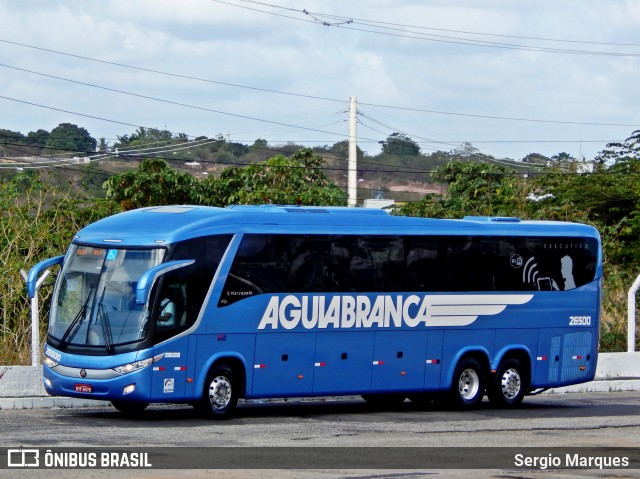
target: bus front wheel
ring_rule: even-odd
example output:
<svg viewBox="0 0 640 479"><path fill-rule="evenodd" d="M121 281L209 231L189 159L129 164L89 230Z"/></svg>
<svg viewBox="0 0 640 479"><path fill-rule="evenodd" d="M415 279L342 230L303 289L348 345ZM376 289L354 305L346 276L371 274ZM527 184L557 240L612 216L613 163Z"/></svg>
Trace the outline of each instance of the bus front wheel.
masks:
<svg viewBox="0 0 640 479"><path fill-rule="evenodd" d="M522 402L528 386L528 382L526 374L521 362L516 359L508 359L500 365L493 381L488 388L488 395L490 400L495 406L502 407L516 407Z"/></svg>
<svg viewBox="0 0 640 479"><path fill-rule="evenodd" d="M468 409L477 406L482 400L485 390L485 383L483 371L479 363L474 358L467 358L460 361L455 370L450 394L453 402L456 407Z"/></svg>
<svg viewBox="0 0 640 479"><path fill-rule="evenodd" d="M237 404L239 392L236 379L232 369L226 365L219 365L211 369L207 376L204 387L203 396L201 401L200 408L208 417L216 419L225 419L231 416Z"/></svg>

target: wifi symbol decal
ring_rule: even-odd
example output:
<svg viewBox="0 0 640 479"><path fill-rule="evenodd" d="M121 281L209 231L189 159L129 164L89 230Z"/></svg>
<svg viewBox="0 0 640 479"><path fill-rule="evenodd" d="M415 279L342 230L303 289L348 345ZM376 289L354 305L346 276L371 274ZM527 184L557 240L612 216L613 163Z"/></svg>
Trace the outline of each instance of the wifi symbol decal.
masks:
<svg viewBox="0 0 640 479"><path fill-rule="evenodd" d="M531 257L526 261L523 271L523 284L536 284L539 273L537 270L537 264L535 261L535 257Z"/></svg>

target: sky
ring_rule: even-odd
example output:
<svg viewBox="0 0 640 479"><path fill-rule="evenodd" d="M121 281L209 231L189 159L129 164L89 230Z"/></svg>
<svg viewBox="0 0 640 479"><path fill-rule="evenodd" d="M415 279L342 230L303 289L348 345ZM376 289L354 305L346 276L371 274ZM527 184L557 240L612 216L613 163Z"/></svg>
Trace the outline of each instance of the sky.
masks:
<svg viewBox="0 0 640 479"><path fill-rule="evenodd" d="M611 142L623 141L640 127L640 3L636 0L371 0L303 0L180 0L0 0L0 128L26 133L40 129L50 131L61 123L72 123L87 129L94 138L104 138L111 143L143 126L194 136L222 137L250 145L259 137L271 144L331 145L349 138L349 98L356 98L358 114L358 146L371 156L380 153L380 142L395 132L404 133L419 144L423 153L454 150L465 142L494 157L520 159L531 152L551 156L564 152L591 160Z"/></svg>

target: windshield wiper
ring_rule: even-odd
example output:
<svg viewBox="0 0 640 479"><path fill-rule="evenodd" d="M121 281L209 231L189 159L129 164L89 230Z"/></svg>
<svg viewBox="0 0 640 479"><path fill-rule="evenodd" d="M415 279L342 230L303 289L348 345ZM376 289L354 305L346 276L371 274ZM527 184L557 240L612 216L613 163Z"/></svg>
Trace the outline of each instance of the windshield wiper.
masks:
<svg viewBox="0 0 640 479"><path fill-rule="evenodd" d="M95 291L90 291L87 299L78 312L60 340L58 347L63 348L67 345L67 340L74 335L77 331L82 321L81 320L84 316L92 296L91 293Z"/></svg>
<svg viewBox="0 0 640 479"><path fill-rule="evenodd" d="M112 336L110 324L105 306L101 302L99 309L100 317L96 320L101 322L104 339L104 344L107 351L110 355L113 351L112 344Z"/></svg>

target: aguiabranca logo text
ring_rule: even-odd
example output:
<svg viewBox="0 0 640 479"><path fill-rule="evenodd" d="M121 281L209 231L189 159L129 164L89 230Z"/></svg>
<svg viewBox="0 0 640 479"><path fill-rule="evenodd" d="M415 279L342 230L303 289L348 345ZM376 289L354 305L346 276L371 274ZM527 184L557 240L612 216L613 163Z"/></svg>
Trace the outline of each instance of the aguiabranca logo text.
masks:
<svg viewBox="0 0 640 479"><path fill-rule="evenodd" d="M379 295L375 296L353 295L324 296L320 295L301 295L272 296L259 323L258 329L293 329L301 325L304 329L351 328L388 328L403 327L465 326L472 323L480 316L494 316L505 310L507 306L526 304L533 298L533 294L463 295L399 295Z"/></svg>

